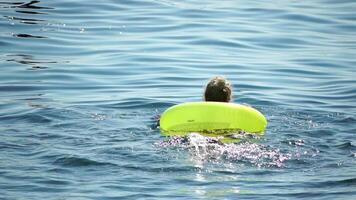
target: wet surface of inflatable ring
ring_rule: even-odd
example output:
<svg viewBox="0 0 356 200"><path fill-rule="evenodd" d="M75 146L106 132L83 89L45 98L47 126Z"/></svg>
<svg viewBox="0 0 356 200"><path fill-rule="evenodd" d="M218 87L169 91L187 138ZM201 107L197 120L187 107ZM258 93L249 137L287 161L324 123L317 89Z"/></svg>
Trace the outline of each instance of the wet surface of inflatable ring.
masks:
<svg viewBox="0 0 356 200"><path fill-rule="evenodd" d="M163 135L173 136L176 135L185 135L192 132L205 133L219 132L224 131L224 132L229 131L239 130L251 133L256 133L262 136L267 125L266 117L257 110L251 107L243 105L231 103L211 102L190 102L173 106L167 109L162 115L160 119L160 128Z"/></svg>

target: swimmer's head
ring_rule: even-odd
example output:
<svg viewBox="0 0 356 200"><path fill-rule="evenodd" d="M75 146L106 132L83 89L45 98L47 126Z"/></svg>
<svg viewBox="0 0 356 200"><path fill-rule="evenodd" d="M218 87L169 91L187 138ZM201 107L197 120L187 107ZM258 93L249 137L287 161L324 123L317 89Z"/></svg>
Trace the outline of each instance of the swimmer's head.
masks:
<svg viewBox="0 0 356 200"><path fill-rule="evenodd" d="M231 85L228 80L221 76L216 76L211 79L206 86L204 94L204 100L207 101L226 102L230 102L231 100L232 90Z"/></svg>

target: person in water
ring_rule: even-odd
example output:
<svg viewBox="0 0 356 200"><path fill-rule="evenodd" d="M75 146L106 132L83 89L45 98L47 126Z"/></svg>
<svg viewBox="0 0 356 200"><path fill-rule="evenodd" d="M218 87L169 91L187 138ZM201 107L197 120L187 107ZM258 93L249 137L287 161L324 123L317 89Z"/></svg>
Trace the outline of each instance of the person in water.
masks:
<svg viewBox="0 0 356 200"><path fill-rule="evenodd" d="M232 87L230 83L227 79L222 76L215 76L210 79L205 88L204 95L204 101L208 101L223 102L229 103L232 99ZM160 124L160 116L157 116L156 121L157 119L157 122L156 126L157 128Z"/></svg>
<svg viewBox="0 0 356 200"><path fill-rule="evenodd" d="M232 99L232 87L229 81L223 77L221 76L216 76L212 78L211 78L207 85L206 85L204 93L204 100L207 101L225 102L229 103Z"/></svg>

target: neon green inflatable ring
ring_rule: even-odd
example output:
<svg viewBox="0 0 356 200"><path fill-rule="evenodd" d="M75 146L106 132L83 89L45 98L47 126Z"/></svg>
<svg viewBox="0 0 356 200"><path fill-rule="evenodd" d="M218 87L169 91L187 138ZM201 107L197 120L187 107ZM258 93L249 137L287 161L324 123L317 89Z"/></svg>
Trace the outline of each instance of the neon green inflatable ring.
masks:
<svg viewBox="0 0 356 200"><path fill-rule="evenodd" d="M231 103L213 102L190 102L173 106L169 108L161 115L160 122L160 128L163 135L170 136L183 136L193 132L212 134L218 136L219 134L238 130L257 134L262 136L267 125L266 117L257 110L251 107L243 105Z"/></svg>

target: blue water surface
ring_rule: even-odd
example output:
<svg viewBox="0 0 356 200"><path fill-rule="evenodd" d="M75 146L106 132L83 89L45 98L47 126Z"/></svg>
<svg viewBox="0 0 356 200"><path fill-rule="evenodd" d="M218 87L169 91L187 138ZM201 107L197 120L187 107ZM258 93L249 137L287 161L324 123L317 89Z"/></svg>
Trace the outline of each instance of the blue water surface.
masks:
<svg viewBox="0 0 356 200"><path fill-rule="evenodd" d="M230 0L213 1L179 0L104 0L100 1L68 0L55 1L1 0L0 8L0 199L234 199L356 199L356 2L351 0L277 1L258 0L254 1ZM265 136L259 139L232 144L209 143L204 137L192 133L184 142L179 138L164 138L155 126L155 117L170 106L185 102L202 100L203 88L209 78L215 75L224 75L233 83L234 103L247 103L264 113L269 122Z"/></svg>

